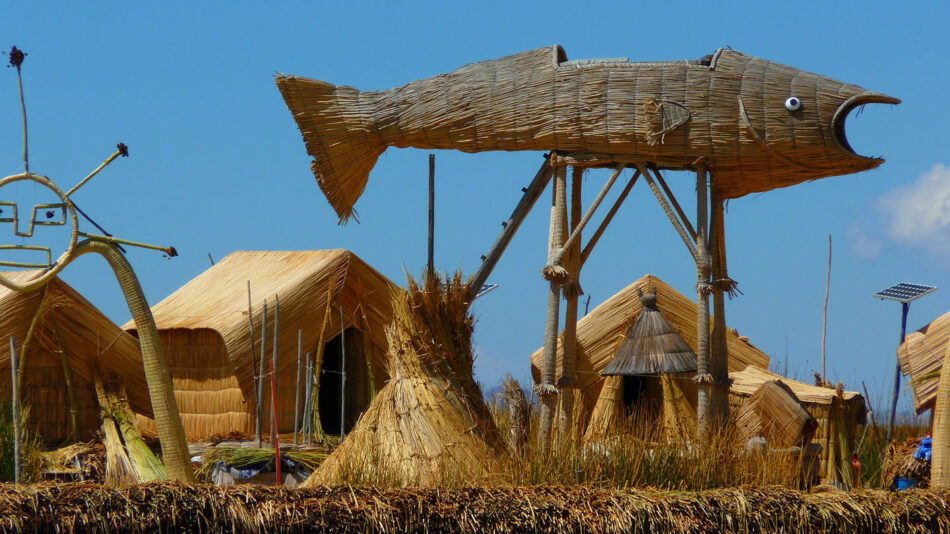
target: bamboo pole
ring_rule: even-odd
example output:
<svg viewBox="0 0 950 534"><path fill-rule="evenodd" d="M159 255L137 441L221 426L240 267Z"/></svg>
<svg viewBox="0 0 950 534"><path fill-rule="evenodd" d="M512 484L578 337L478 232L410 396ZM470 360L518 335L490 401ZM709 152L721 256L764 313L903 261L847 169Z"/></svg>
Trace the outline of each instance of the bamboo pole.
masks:
<svg viewBox="0 0 950 534"><path fill-rule="evenodd" d="M565 322L563 333L563 351L561 376L557 384L560 393L558 431L559 442L563 444L574 428L574 397L577 386L576 373L576 339L578 307L578 297L582 293L580 284L581 256L581 235L579 228L582 206L582 186L584 169L574 166L572 170L570 217L571 231L576 233L577 238L570 248L567 264L570 280L564 288L566 301Z"/></svg>
<svg viewBox="0 0 950 534"><path fill-rule="evenodd" d="M711 429L710 412L710 386L713 382L709 366L709 294L710 290L709 277L709 261L706 243L708 218L707 177L705 161L700 159L696 164L697 211L696 243L695 245L697 273L697 350L698 368L695 380L698 386L697 416L699 433L704 434ZM652 180L647 180L655 187Z"/></svg>
<svg viewBox="0 0 950 534"><path fill-rule="evenodd" d="M21 476L20 469L21 466L20 457L21 452L20 405L18 381L16 344L15 339L12 335L9 340L10 352L11 374L11 382L12 404L11 409L13 432L13 451L14 473L14 483L19 484Z"/></svg>
<svg viewBox="0 0 950 534"><path fill-rule="evenodd" d="M302 348L302 330L298 329L297 362L297 369L295 385L295 401L294 424L294 438L293 445L298 445L299 418L300 416L300 390L301 370Z"/></svg>
<svg viewBox="0 0 950 534"><path fill-rule="evenodd" d="M311 431L312 427L311 402L310 398L312 389L313 375L311 353L306 352L305 375L306 379L305 383L303 425L303 442L308 445L312 442L312 435Z"/></svg>
<svg viewBox="0 0 950 534"><path fill-rule="evenodd" d="M434 188L435 190L435 154L429 154L428 162L429 166L428 210L428 255L427 272L431 275L434 271L434 228L435 224L434 219L435 197Z"/></svg>
<svg viewBox="0 0 950 534"><path fill-rule="evenodd" d="M274 325L272 355L272 368L271 372L272 376L272 386L273 390L272 397L273 410L272 408L273 430L273 434L272 443L276 449L278 428L276 424L277 403L276 384L276 371L278 368L277 362L279 346L278 340L279 330L279 296L275 294L274 313Z"/></svg>
<svg viewBox="0 0 950 534"><path fill-rule="evenodd" d="M258 448L262 447L263 420L264 414L263 408L264 390L264 369L266 358L266 334L267 312L267 300L265 299L263 305L262 314L261 337L261 349L259 363L257 401L257 422L255 426L255 437L258 444Z"/></svg>
<svg viewBox="0 0 950 534"><path fill-rule="evenodd" d="M541 454L546 455L551 449L553 418L556 406L557 389L554 384L555 379L560 293L560 282L553 278L549 283L549 290L541 375L541 381L536 388L541 405L540 424ZM566 201L566 168L560 165L555 172L554 186L552 190L552 203L549 234L549 243L548 266L552 262L559 247L563 234L564 219L563 214Z"/></svg>
<svg viewBox="0 0 950 534"><path fill-rule="evenodd" d="M345 327L343 306L341 304L340 309L341 339L341 368L340 373L341 393L340 416L340 435L341 443L344 437L345 417L345 391L346 373L345 369L346 357L346 331Z"/></svg>

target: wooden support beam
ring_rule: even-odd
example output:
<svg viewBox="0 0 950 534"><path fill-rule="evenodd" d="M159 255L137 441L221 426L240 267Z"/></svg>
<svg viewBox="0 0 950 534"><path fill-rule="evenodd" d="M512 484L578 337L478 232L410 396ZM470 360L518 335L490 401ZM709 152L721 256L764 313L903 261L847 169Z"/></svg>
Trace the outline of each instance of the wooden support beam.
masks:
<svg viewBox="0 0 950 534"><path fill-rule="evenodd" d="M639 170L635 170L633 175L614 203L602 222L581 252L581 265L583 265L587 260L594 247L617 212L641 174Z"/></svg>
<svg viewBox="0 0 950 534"><path fill-rule="evenodd" d="M570 210L570 225L572 233L577 231L577 238L570 247L567 263L569 282L561 288L566 300L565 321L563 333L563 349L561 370L557 385L560 395L560 401L558 407L558 434L559 444L563 444L570 436L575 424L573 420L575 401L574 397L577 386L576 373L576 336L578 308L578 297L582 292L580 284L581 256L581 237L578 229L581 223L582 201L582 187L584 168L573 167L571 187Z"/></svg>
<svg viewBox="0 0 950 534"><path fill-rule="evenodd" d="M665 181L661 174L657 171L655 173L655 177L667 197L670 201L672 205L689 235L695 240L696 235L696 231L691 224L688 218Z"/></svg>
<svg viewBox="0 0 950 534"><path fill-rule="evenodd" d="M648 183L655 196L677 232L689 250L694 259L698 258L697 246L693 242L694 238L698 242L698 237L693 238L688 234L683 225L678 219L663 193L657 185L649 170L642 164L637 163L637 167ZM705 223L703 227L705 230Z"/></svg>
<svg viewBox="0 0 950 534"><path fill-rule="evenodd" d="M713 325L711 337L710 362L709 367L715 386L712 397L712 411L715 417L722 421L728 420L729 408L728 396L730 385L728 374L728 353L726 337L726 328L725 295L732 283L726 271L725 252L724 201L716 184L714 176L710 176L711 192L711 222L709 251L711 255L712 267Z"/></svg>
<svg viewBox="0 0 950 534"><path fill-rule="evenodd" d="M471 289L473 298L484 284L516 232L546 187L553 174L553 168L547 156L529 186L524 189L524 194L507 221L503 222L503 229L490 250L483 258L483 262L474 274Z"/></svg>
<svg viewBox="0 0 950 534"><path fill-rule="evenodd" d="M704 435L711 429L710 406L710 387L713 382L709 367L709 296L710 290L709 277L710 265L707 247L708 204L707 187L707 175L705 162L701 160L696 164L697 218L695 253L697 272L697 348L698 370L694 379L698 385L697 419L699 435Z"/></svg>
<svg viewBox="0 0 950 534"><path fill-rule="evenodd" d="M556 252L553 259L549 259L548 268L552 268L561 264L564 257L575 241L579 239L580 234L623 170L625 165L619 163L576 227L573 228L571 234L566 241Z"/></svg>

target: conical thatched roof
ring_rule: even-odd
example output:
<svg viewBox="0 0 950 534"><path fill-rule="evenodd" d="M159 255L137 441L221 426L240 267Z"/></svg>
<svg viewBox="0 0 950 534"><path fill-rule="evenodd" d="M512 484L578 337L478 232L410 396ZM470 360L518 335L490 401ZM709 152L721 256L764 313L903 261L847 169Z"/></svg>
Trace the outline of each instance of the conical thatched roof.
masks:
<svg viewBox="0 0 950 534"><path fill-rule="evenodd" d="M476 484L497 473L506 449L472 374L473 357L471 339L474 321L469 311L469 285L458 275L444 283L435 276L427 277L422 287L410 278L407 291L395 290L393 296L394 321L386 331L389 344L389 381L377 394L353 430L303 485L308 487L320 485L365 484L390 486L439 485L448 482Z"/></svg>
<svg viewBox="0 0 950 534"><path fill-rule="evenodd" d="M631 376L657 375L667 373L677 373L697 370L697 356L656 306L657 292L655 287L652 292L646 293L640 292L642 311L621 343L614 358L600 373L604 376L624 375Z"/></svg>

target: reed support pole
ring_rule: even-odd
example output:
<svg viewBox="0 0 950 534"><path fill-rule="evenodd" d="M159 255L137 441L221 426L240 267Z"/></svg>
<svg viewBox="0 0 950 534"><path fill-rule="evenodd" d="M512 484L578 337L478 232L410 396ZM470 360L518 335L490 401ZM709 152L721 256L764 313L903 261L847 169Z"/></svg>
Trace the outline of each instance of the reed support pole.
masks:
<svg viewBox="0 0 950 534"><path fill-rule="evenodd" d="M263 421L264 415L263 405L264 395L265 373L264 373L266 357L266 342L267 302L265 298L263 305L262 314L261 337L261 349L259 361L257 399L257 420L255 426L255 438L259 448L263 447L262 446Z"/></svg>
<svg viewBox="0 0 950 534"><path fill-rule="evenodd" d="M434 216L435 202L435 154L429 154L428 161L429 178L428 185L428 255L427 272L431 275L434 271L434 232L435 220Z"/></svg>
<svg viewBox="0 0 950 534"><path fill-rule="evenodd" d="M703 435L711 428L710 405L710 388L714 383L709 364L709 348L710 320L709 316L710 270L711 265L707 248L708 203L707 186L707 172L704 159L696 162L697 216L695 248L696 252L697 282L696 286L698 303L697 310L697 346L698 370L694 380L698 386L697 418L699 434ZM653 181L648 179L652 186Z"/></svg>
<svg viewBox="0 0 950 534"><path fill-rule="evenodd" d="M20 403L19 394L19 389L16 344L15 338L11 336L9 340L11 379L11 387L12 399L11 410L13 433L13 452L14 474L14 484L20 484L21 475L20 471L21 465L20 457L21 453Z"/></svg>
<svg viewBox="0 0 950 534"><path fill-rule="evenodd" d="M271 372L272 378L271 382L272 386L272 413L273 431L272 444L276 449L278 439L277 435L278 429L276 421L277 407L276 375L278 367L278 360L279 310L279 296L275 295L274 312L274 325L272 355L272 368Z"/></svg>
<svg viewBox="0 0 950 534"><path fill-rule="evenodd" d="M579 228L582 208L581 196L584 169L575 166L572 170L570 213L571 231L576 233L576 239L568 251L567 264L569 280L562 288L566 300L565 321L563 336L563 351L561 371L557 384L560 394L558 426L559 443L563 444L570 435L575 425L573 420L575 397L575 391L577 387L576 370L576 333L579 295L583 294L580 284L581 254L581 236Z"/></svg>
<svg viewBox="0 0 950 534"><path fill-rule="evenodd" d="M507 220L502 223L503 229L488 253L483 258L482 263L474 274L471 289L473 298L485 283L503 253L523 221L545 189L553 174L553 168L549 160L546 156L530 185L523 189L524 193L521 199Z"/></svg>
<svg viewBox="0 0 950 534"><path fill-rule="evenodd" d="M604 219L584 247L581 256L581 267L586 262L593 249L623 203L634 185L641 174L639 170L636 170L606 215Z"/></svg>
<svg viewBox="0 0 950 534"><path fill-rule="evenodd" d="M715 184L715 176L710 176L711 187L711 243L710 250L712 258L713 324L709 365L714 385L712 399L712 413L721 421L728 421L729 408L728 397L730 386L728 374L728 357L726 335L725 293L731 289L732 283L727 274L725 256L724 200Z"/></svg>
<svg viewBox="0 0 950 534"><path fill-rule="evenodd" d="M637 167L646 180L651 190L673 226L687 247L694 259L698 259L698 249L699 236L695 235L689 234L683 224L677 217L664 194L656 183L649 169L643 164L637 164ZM705 201L705 177L704 178L703 196ZM704 165L702 174L705 176L705 166ZM697 167L697 173L699 173L698 166ZM703 212L707 212L704 207ZM705 242L705 235L703 239Z"/></svg>
<svg viewBox="0 0 950 534"><path fill-rule="evenodd" d="M341 304L340 309L341 339L341 357L340 380L341 397L340 410L340 438L342 443L345 433L345 395L346 373L346 332L344 318L344 310Z"/></svg>
<svg viewBox="0 0 950 534"><path fill-rule="evenodd" d="M298 438L300 414L300 386L301 374L302 352L302 346L303 342L302 337L302 330L298 330L297 361L297 368L295 386L295 401L294 424L294 439L293 444L298 446Z"/></svg>
<svg viewBox="0 0 950 534"><path fill-rule="evenodd" d="M549 281L549 290L541 375L541 381L535 389L541 403L540 428L541 452L546 455L551 449L553 419L556 408L558 391L555 385L559 308L561 293L561 283L555 278ZM550 265L560 247L564 232L564 214L566 202L566 166L560 166L555 171L554 186L552 190L552 203L549 234L549 242L548 265Z"/></svg>

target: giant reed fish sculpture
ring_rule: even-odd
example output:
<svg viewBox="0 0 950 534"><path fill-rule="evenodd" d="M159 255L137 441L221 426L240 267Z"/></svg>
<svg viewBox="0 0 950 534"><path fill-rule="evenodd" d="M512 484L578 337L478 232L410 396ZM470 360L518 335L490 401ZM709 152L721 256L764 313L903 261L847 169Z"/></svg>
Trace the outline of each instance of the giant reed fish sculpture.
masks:
<svg viewBox="0 0 950 534"><path fill-rule="evenodd" d="M860 156L851 149L844 130L849 111L868 103L900 104L899 99L724 48L698 61L630 62L625 58L568 61L562 48L556 45L462 67L455 71L383 91L362 92L354 88L295 76L278 76L276 82L304 137L317 181L343 222L349 218L376 161L388 146L467 151L526 150L596 153L673 170L690 169L702 157L724 198L732 198L830 176L859 172L879 166L884 159Z"/></svg>

